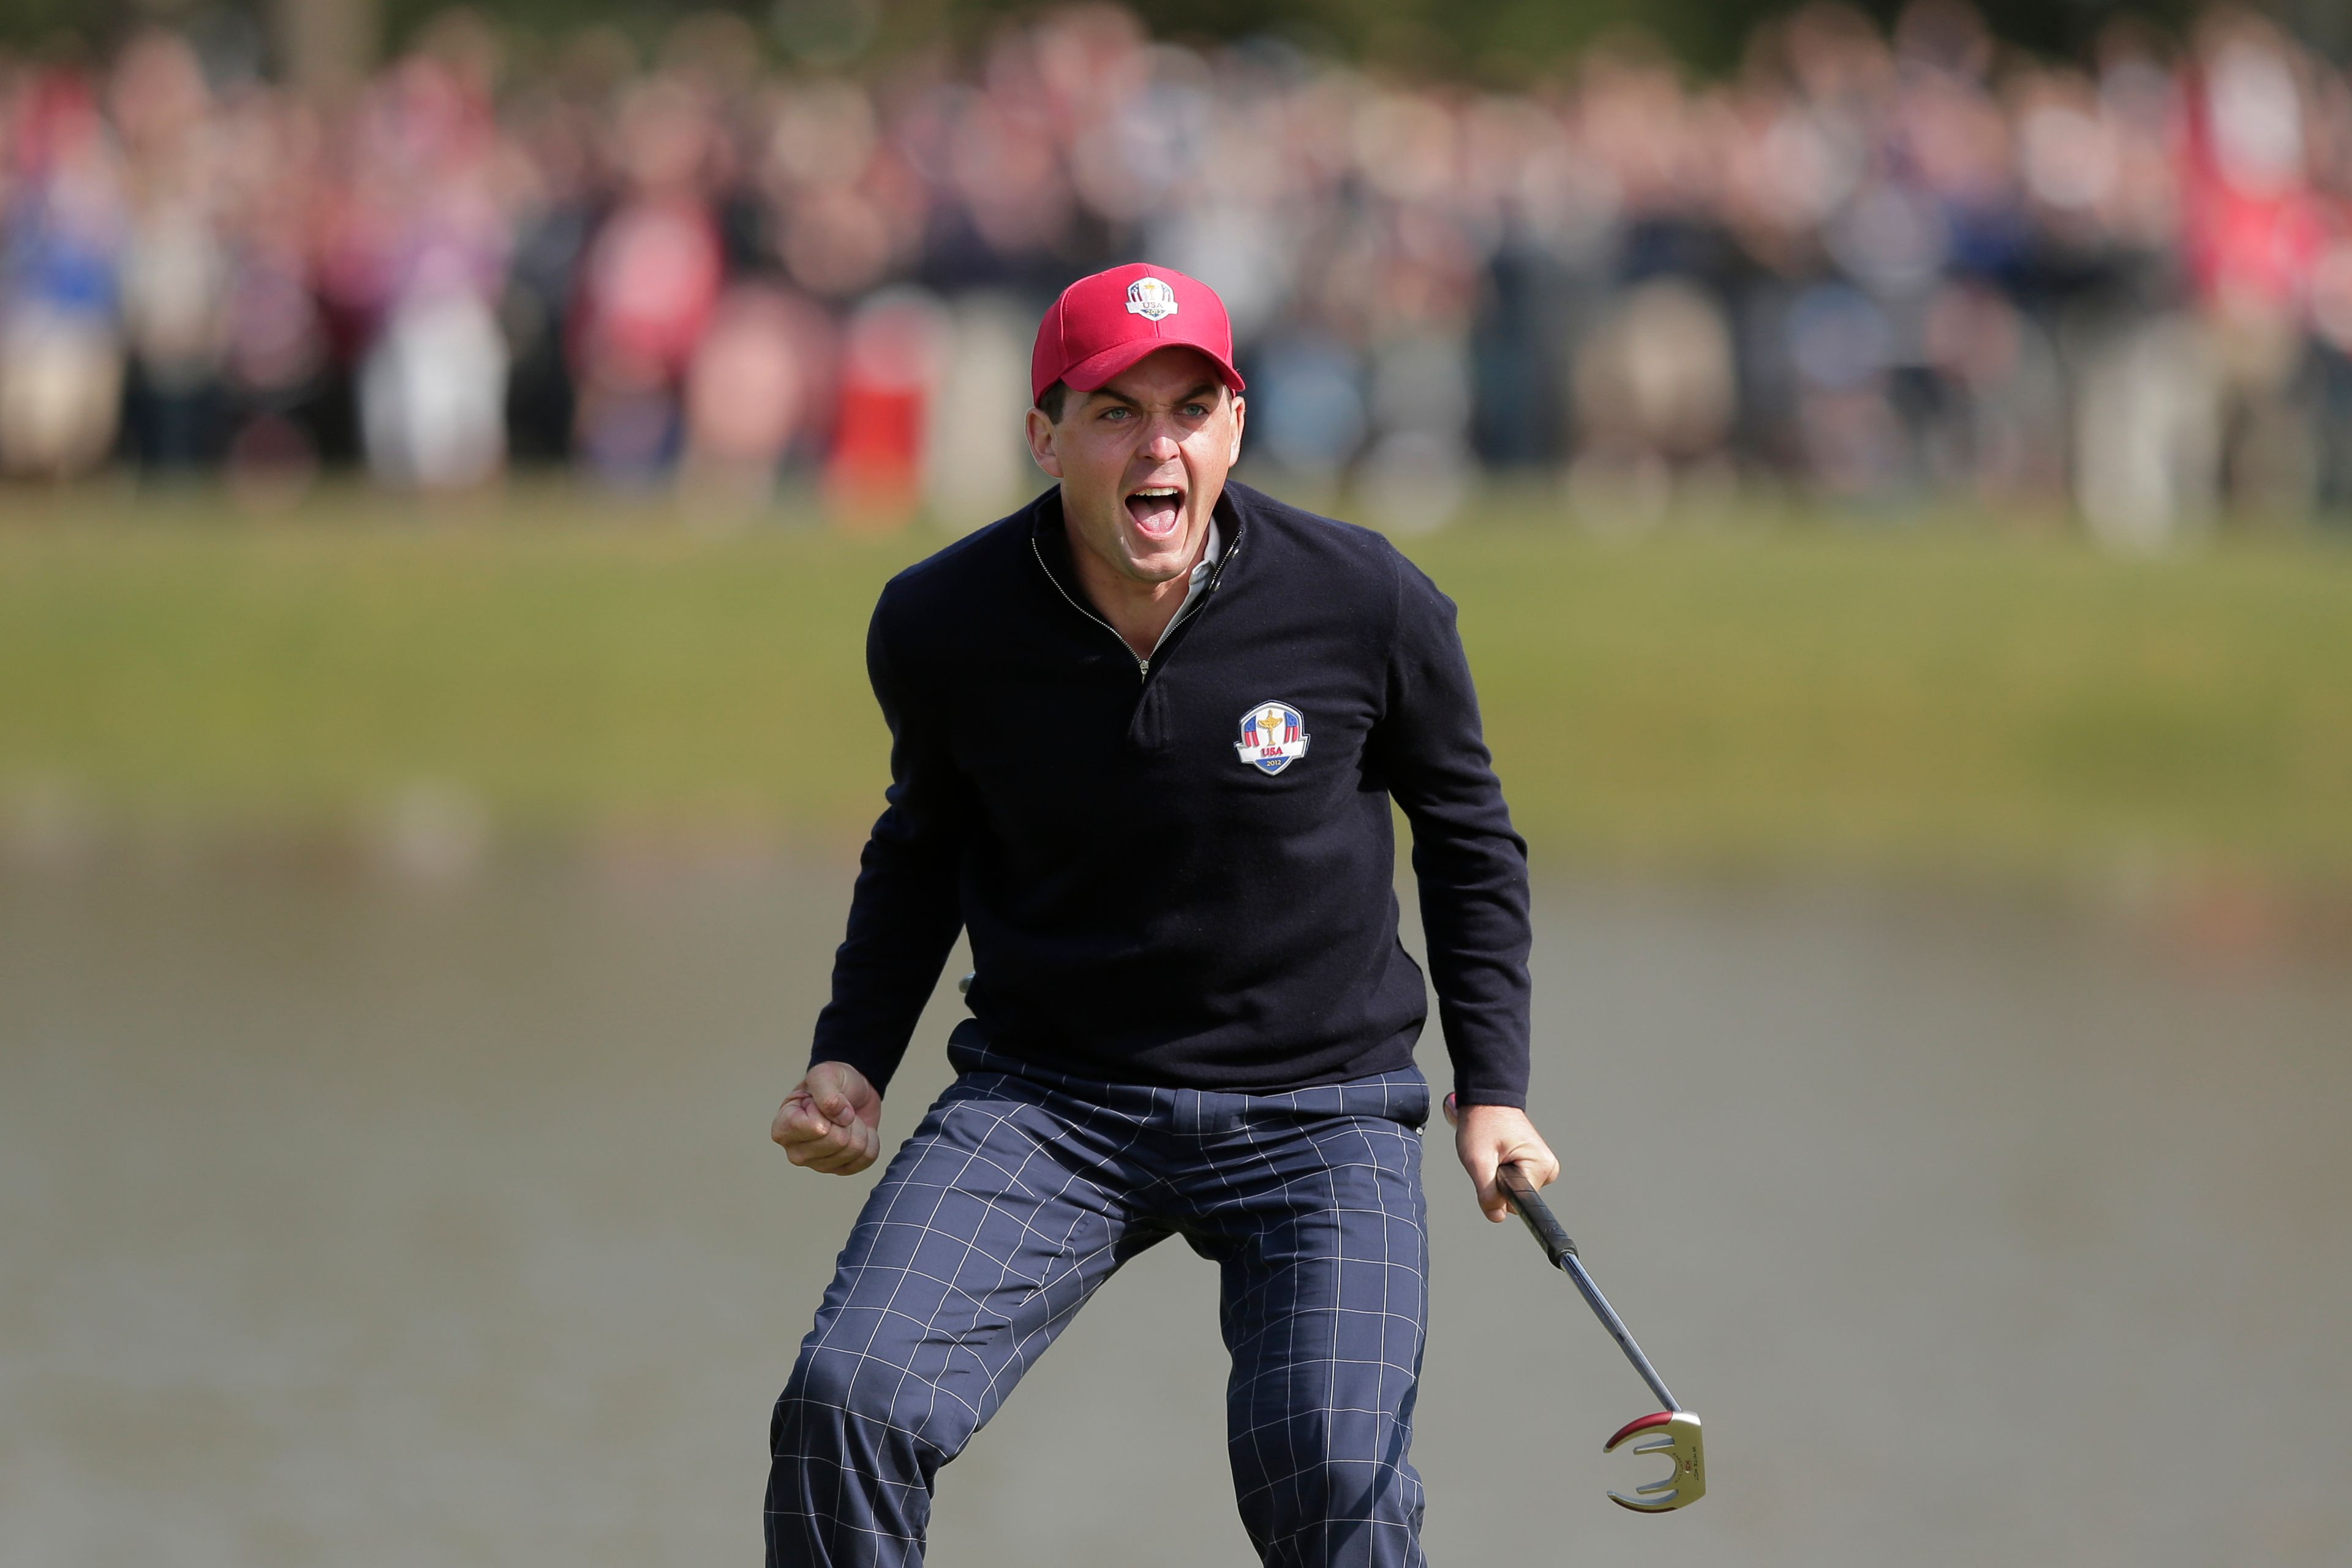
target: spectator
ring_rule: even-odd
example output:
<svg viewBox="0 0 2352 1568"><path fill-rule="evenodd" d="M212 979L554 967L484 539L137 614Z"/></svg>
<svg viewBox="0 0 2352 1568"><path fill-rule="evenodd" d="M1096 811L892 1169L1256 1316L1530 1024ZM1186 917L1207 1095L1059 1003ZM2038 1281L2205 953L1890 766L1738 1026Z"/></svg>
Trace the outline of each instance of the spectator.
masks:
<svg viewBox="0 0 2352 1568"><path fill-rule="evenodd" d="M1223 289L1253 387L1250 458L1358 495L1370 514L1400 528L1443 521L1487 470L1567 476L1612 507L1743 481L1878 501L1956 493L1997 505L2071 495L2096 535L2158 546L2221 510L2352 502L2352 85L2273 24L2235 9L2210 13L2179 56L2147 28L2116 24L2081 68L2004 53L1964 0L1913 0L1889 35L1848 5L1820 0L1759 28L1731 80L1696 84L1655 48L1622 37L1519 95L1382 80L1264 39L1202 50L1153 40L1129 12L1088 4L998 29L968 73L931 52L862 74L766 71L751 25L716 13L681 24L647 68L617 33L590 29L520 65L484 23L453 14L341 102L308 105L152 26L130 39L99 89L72 69L0 67L0 464L16 474L69 478L121 453L149 472L226 463L232 476L301 475L349 453L402 486L478 484L511 458L759 505L794 466L867 524L930 511L961 527L1018 498L1019 453L971 434L1008 362L1007 332L1071 276L1120 255L1160 258ZM814 61L863 43L778 35Z"/></svg>
<svg viewBox="0 0 2352 1568"><path fill-rule="evenodd" d="M36 75L14 109L9 142L16 154L0 274L0 463L16 474L59 479L87 470L104 456L114 440L125 363L120 333L120 269L129 228L114 146L89 83L77 72L60 69Z"/></svg>

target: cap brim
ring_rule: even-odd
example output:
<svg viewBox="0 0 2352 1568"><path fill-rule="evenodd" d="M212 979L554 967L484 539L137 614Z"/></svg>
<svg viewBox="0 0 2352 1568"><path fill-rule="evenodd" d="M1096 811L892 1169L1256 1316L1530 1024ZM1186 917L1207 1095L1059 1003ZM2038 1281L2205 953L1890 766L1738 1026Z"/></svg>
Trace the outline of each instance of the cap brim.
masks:
<svg viewBox="0 0 2352 1568"><path fill-rule="evenodd" d="M1165 338L1134 340L1115 344L1070 366L1058 379L1072 389L1083 393L1093 392L1150 354L1167 349L1189 349L1212 361L1224 384L1236 393L1245 391L1245 383L1230 363L1213 351L1196 342Z"/></svg>

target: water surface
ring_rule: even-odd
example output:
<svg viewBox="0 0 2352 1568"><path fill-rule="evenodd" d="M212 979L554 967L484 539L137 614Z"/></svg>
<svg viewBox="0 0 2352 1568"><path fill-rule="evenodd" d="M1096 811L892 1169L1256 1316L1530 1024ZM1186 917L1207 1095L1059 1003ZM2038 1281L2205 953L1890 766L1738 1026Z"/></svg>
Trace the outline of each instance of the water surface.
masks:
<svg viewBox="0 0 2352 1568"><path fill-rule="evenodd" d="M866 1184L794 1172L764 1138L773 1104L796 1075L847 894L841 866L507 865L420 885L329 868L189 865L0 876L0 1560L83 1568L712 1563L755 1562L767 1414ZM2352 1557L2351 1225L2352 980L2320 961L2199 963L2138 928L2062 909L1847 888L1554 882L1539 889L1538 1118L1564 1156L1559 1211L1678 1394L1706 1417L1715 1491L1699 1509L1662 1520L1622 1514L1601 1494L1647 1474L1598 1444L1651 1399L1525 1236L1481 1221L1441 1133L1429 1137L1435 1283L1416 1458L1432 1493L1427 1542L1437 1563L1878 1564L2338 1564ZM1164 1245L1116 1278L942 1481L932 1560L960 1568L1247 1563L1224 1470L1213 1268ZM892 1094L884 1132L899 1138L946 1079L944 989Z"/></svg>

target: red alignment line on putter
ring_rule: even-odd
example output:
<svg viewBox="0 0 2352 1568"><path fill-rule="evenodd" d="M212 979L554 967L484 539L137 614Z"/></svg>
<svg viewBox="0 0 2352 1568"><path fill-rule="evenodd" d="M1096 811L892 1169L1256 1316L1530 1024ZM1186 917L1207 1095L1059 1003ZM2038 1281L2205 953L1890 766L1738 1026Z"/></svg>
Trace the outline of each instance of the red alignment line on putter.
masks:
<svg viewBox="0 0 2352 1568"><path fill-rule="evenodd" d="M1610 1452L1631 1436L1647 1429L1666 1425L1672 1418L1672 1413L1662 1411L1639 1417L1622 1426L1608 1439L1604 1446L1604 1453Z"/></svg>

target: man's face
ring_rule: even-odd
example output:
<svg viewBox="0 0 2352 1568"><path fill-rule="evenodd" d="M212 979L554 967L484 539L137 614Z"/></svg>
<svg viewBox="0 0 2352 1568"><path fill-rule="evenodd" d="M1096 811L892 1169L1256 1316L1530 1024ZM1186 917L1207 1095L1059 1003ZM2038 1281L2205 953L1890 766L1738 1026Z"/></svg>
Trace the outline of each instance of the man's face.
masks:
<svg viewBox="0 0 2352 1568"><path fill-rule="evenodd" d="M1028 413L1028 440L1039 467L1061 481L1066 519L1075 539L1119 575L1144 585L1166 582L1189 571L1200 553L1213 507L1240 449L1245 405L1223 384L1213 362L1193 348L1172 347L1157 351L1092 393L1069 392L1058 423L1034 408Z"/></svg>

